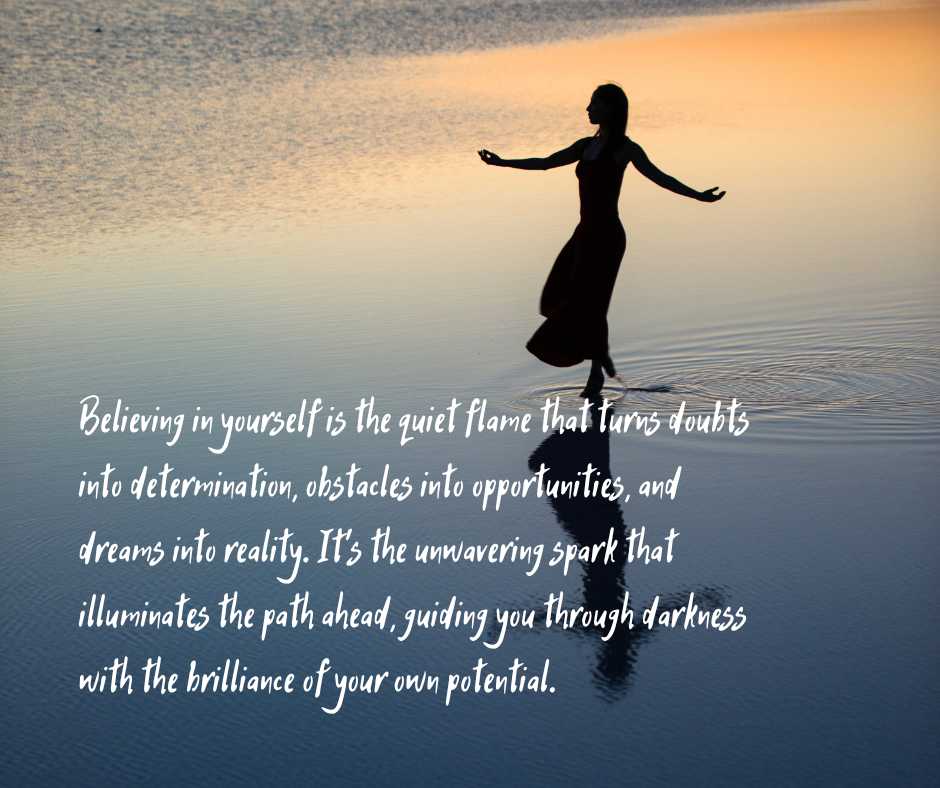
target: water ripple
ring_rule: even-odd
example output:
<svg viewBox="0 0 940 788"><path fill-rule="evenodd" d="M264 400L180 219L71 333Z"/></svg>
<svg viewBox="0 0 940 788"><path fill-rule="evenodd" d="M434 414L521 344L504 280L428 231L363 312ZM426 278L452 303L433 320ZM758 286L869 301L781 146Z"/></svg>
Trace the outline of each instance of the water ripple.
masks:
<svg viewBox="0 0 940 788"><path fill-rule="evenodd" d="M643 409L670 409L685 401L688 407L711 407L717 399L726 402L734 398L753 410L778 411L792 417L821 415L867 416L890 411L897 415L940 411L940 349L897 345L844 349L796 350L765 361L743 363L732 354L713 358L695 358L678 354L645 360L643 366L659 366L660 371L607 381L601 396L614 402ZM583 383L567 380L558 385L538 385L506 401L507 408L534 409L542 407L547 399L559 399L560 408L580 408ZM618 366L627 366L622 359L614 359Z"/></svg>

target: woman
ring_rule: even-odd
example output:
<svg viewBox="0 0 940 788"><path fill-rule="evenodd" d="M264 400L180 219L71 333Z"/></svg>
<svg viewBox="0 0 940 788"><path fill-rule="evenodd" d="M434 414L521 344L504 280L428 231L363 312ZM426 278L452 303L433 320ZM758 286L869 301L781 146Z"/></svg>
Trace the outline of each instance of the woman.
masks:
<svg viewBox="0 0 940 788"><path fill-rule="evenodd" d="M626 244L625 234L618 214L618 201L625 168L631 161L639 172L663 188L705 202L715 202L725 195L716 187L703 192L696 191L661 171L651 163L641 147L625 136L628 113L627 97L618 85L610 83L596 88L587 109L589 121L599 127L594 136L579 140L569 147L544 158L505 160L487 150L477 151L485 164L529 170L545 170L578 162L576 170L581 206L581 220L574 233L555 261L541 296L540 312L546 319L527 344L527 349L544 362L560 367L571 366L589 358L592 362L591 371L582 397L594 396L602 390L605 370L611 378L616 374L609 352L606 314Z"/></svg>

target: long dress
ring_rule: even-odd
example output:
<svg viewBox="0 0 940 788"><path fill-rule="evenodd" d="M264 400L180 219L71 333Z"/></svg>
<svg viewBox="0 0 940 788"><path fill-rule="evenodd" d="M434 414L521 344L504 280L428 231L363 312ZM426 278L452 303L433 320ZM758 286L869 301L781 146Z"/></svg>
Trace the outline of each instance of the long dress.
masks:
<svg viewBox="0 0 940 788"><path fill-rule="evenodd" d="M541 296L540 312L546 319L527 344L527 349L542 361L557 367L573 366L587 359L605 359L609 354L607 312L626 244L626 236L618 215L618 203L625 167L617 164L612 151L604 150L595 160L579 160L575 171L579 181L580 221L573 235L560 252L550 272Z"/></svg>

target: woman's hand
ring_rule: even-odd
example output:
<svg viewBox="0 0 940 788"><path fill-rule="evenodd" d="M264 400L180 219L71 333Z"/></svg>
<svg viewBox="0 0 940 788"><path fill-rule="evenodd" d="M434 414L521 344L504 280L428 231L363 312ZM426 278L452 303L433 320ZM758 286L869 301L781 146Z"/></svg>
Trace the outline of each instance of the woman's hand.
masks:
<svg viewBox="0 0 940 788"><path fill-rule="evenodd" d="M718 192L718 187L714 187L710 189L699 193L697 199L704 202L714 202L719 200L727 193L724 191Z"/></svg>
<svg viewBox="0 0 940 788"><path fill-rule="evenodd" d="M503 166L503 160L497 155L487 150L483 149L478 151L479 156L483 162L489 165L499 166Z"/></svg>

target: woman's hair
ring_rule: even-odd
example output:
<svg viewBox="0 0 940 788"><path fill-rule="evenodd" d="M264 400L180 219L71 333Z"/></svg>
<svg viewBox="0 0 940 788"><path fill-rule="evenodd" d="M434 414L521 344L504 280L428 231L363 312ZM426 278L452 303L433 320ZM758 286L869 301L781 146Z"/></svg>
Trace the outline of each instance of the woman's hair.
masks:
<svg viewBox="0 0 940 788"><path fill-rule="evenodd" d="M609 116L607 123L607 137L604 142L605 149L612 144L619 146L625 136L629 109L628 99L621 87L614 83L609 83L598 86L595 92L599 99L608 108Z"/></svg>

